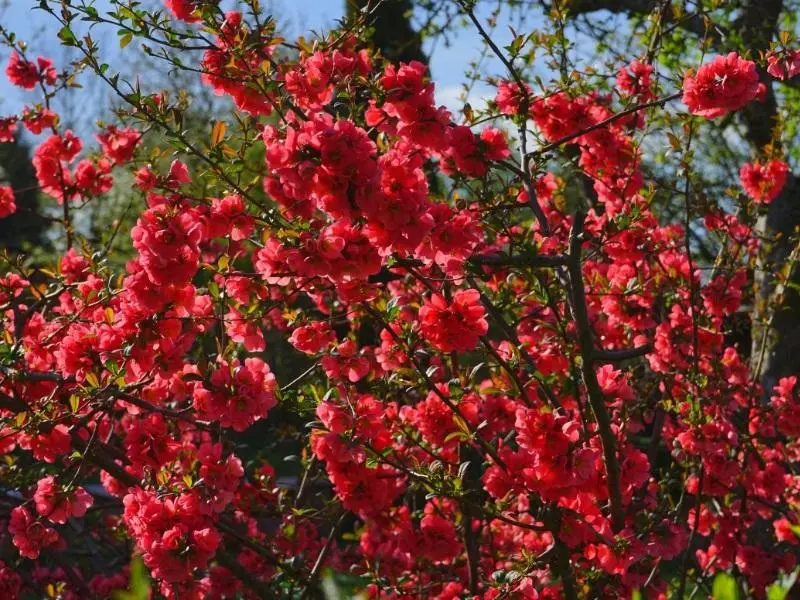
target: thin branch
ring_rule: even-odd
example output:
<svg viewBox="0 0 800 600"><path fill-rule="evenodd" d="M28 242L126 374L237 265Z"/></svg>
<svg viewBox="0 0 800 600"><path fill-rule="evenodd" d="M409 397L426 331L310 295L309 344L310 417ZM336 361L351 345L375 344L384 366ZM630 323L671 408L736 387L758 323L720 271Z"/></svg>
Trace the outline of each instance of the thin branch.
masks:
<svg viewBox="0 0 800 600"><path fill-rule="evenodd" d="M569 258L564 255L525 255L507 256L499 254L493 255L480 255L474 256L469 259L469 263L480 265L526 267L548 267L567 266Z"/></svg>
<svg viewBox="0 0 800 600"><path fill-rule="evenodd" d="M668 96L641 104L635 106L615 114L593 125L567 135L543 146L537 150L533 151L530 156L535 157L539 157L557 148L562 145L582 136L597 130L604 128L618 120L636 113L648 108L665 104L682 96L682 92L677 92Z"/></svg>
<svg viewBox="0 0 800 600"><path fill-rule="evenodd" d="M244 583L252 591L263 600L270 600L278 597L269 587L254 577L254 574L247 570L244 566L239 563L237 559L226 552L222 550L218 550L215 556L218 562L224 567L230 571Z"/></svg>
<svg viewBox="0 0 800 600"><path fill-rule="evenodd" d="M569 250L570 261L568 267L572 301L572 309L578 332L580 351L582 359L582 376L589 403L598 426L598 430L602 443L611 511L612 528L616 533L624 527L624 512L620 487L620 468L617 455L616 440L602 390L599 384L594 366L595 354L595 343L589 318L581 265L581 245L583 238L583 228L586 215L582 210L575 215L570 235Z"/></svg>
<svg viewBox="0 0 800 600"><path fill-rule="evenodd" d="M335 538L348 512L344 511L337 520L330 532L324 545L319 553L308 577L308 582L305 590L300 600L303 600L311 594L318 580L321 568L324 563L325 557L332 546Z"/></svg>
<svg viewBox="0 0 800 600"><path fill-rule="evenodd" d="M653 343L648 343L641 346L629 349L609 350L596 350L594 353L594 361L599 362L613 363L632 359L647 355L653 351Z"/></svg>
<svg viewBox="0 0 800 600"><path fill-rule="evenodd" d="M519 125L520 151L520 174L525 191L528 196L528 204L539 224L541 233L546 236L550 235L550 228L546 217L537 199L536 190L531 176L530 163L531 156L527 151L527 128L526 121L524 118ZM456 0L475 27L479 34L495 55L503 64L514 79L523 95L523 106L522 115L527 114L530 101L528 87L513 64L497 45L478 19L469 4L464 0Z"/></svg>

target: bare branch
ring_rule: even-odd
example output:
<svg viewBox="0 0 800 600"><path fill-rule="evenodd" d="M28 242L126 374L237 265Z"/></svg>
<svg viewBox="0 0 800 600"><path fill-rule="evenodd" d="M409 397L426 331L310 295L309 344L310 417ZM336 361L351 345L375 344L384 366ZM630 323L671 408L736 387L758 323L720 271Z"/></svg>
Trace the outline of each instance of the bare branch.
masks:
<svg viewBox="0 0 800 600"><path fill-rule="evenodd" d="M620 469L617 455L616 440L602 390L599 384L594 366L595 354L594 337L589 319L581 265L581 247L584 222L586 215L580 210L575 216L570 234L570 259L568 267L572 301L572 309L577 328L582 361L582 376L591 408L598 426L598 432L601 438L605 463L611 512L612 528L616 533L624 527L624 514L620 484Z"/></svg>

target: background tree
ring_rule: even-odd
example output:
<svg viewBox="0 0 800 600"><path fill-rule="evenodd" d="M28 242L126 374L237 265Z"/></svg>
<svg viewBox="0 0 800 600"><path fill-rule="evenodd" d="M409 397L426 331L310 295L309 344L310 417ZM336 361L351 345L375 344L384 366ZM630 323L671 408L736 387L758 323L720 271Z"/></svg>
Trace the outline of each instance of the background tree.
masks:
<svg viewBox="0 0 800 600"><path fill-rule="evenodd" d="M39 186L30 158L30 149L22 140L16 140L12 143L0 144L0 167L3 183L12 186L17 192L17 213L0 221L0 248L12 253L18 253L24 250L36 254L46 254L52 246L46 236L49 224L46 218L41 215L39 201Z"/></svg>
<svg viewBox="0 0 800 600"><path fill-rule="evenodd" d="M368 0L344 0L347 11L347 15L351 20L357 17L363 12L371 9L371 40L387 59L396 62L409 62L413 60L428 62L423 51L421 34L414 30L412 23L412 17L415 6L414 0L395 0L391 2L378 3Z"/></svg>

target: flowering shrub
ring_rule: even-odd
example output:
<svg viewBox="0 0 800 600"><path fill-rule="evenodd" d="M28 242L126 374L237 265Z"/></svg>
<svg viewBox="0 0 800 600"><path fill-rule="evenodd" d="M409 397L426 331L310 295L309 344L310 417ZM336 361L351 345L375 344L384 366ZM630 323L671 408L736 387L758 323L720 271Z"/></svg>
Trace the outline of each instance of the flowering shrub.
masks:
<svg viewBox="0 0 800 600"><path fill-rule="evenodd" d="M1 140L13 140L20 121L37 139L33 162L39 187L63 209L64 251L57 265L39 266L9 257L0 284L4 332L0 341L0 488L4 494L0 578L5 597L103 598L126 585L130 554L140 557L155 582L154 594L167 598L303 598L316 595L325 572L335 573L366 598L605 598L706 596L716 574L731 571L740 589L756 598L798 562L800 393L795 376L762 390L760 361L730 339L730 321L750 297L747 269L764 253L753 223L785 187L790 167L776 145L741 167L741 187L728 204L703 202L694 186L692 138L708 121L760 102L767 89L757 67L780 79L794 75L795 54L771 55L760 64L734 53L711 58L687 73L680 90L656 75L652 52L613 69L618 95L593 90L591 73L534 86L504 49L491 45L506 67L492 102L462 118L436 102L435 87L423 63L389 64L369 45L363 18L312 42L288 43L258 11L224 13L207 1L165 0L163 13L122 6L105 17L90 6L42 2L80 59L57 68L6 32L10 83L42 96L21 113L3 117ZM160 90L127 89L101 58L99 44L75 31L81 19L97 26L112 23L169 53L199 45L203 55L179 64L232 104L203 145L189 140L181 125L179 100ZM134 252L122 273L73 226L76 212L103 197L127 171L146 206L128 232ZM49 100L86 71L119 96L118 122L99 128L95 140L62 128ZM671 182L653 179L644 167L651 124L666 137L681 166ZM691 235L697 226L718 245L709 270L702 269ZM658 194L680 186L685 196L684 215L659 211ZM267 361L274 346L309 367L289 374ZM0 186L0 218L16 211L14 189ZM146 151L153 131L171 143L175 153ZM290 456L299 463L293 478L276 472ZM489 41L469 2L460 7Z"/></svg>

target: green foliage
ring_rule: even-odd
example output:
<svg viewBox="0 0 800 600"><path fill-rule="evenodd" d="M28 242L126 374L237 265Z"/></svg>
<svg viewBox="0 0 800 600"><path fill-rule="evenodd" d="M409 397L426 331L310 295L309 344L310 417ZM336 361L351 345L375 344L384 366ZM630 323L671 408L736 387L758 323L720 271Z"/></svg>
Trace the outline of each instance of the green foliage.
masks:
<svg viewBox="0 0 800 600"><path fill-rule="evenodd" d="M797 569L790 574L782 576L779 580L767 588L767 600L785 600L788 596L794 585L800 573L800 569Z"/></svg>
<svg viewBox="0 0 800 600"><path fill-rule="evenodd" d="M149 600L151 592L151 582L145 566L141 557L135 557L132 562L130 568L130 582L127 590L117 590L112 593L113 600Z"/></svg>
<svg viewBox="0 0 800 600"><path fill-rule="evenodd" d="M40 198L37 190L39 185L30 158L31 151L27 144L18 139L11 143L0 144L0 184L9 185L15 190L18 210L15 214L0 220L0 249L15 253L23 252L27 255L46 253L50 251L50 242L44 237L49 223L39 215Z"/></svg>
<svg viewBox="0 0 800 600"><path fill-rule="evenodd" d="M322 577L321 586L325 600L365 600L366 594L356 592L357 589L362 589L365 583L361 578L346 575L329 570L327 570Z"/></svg>
<svg viewBox="0 0 800 600"><path fill-rule="evenodd" d="M737 582L733 576L724 572L720 572L715 578L712 585L712 598L715 600L739 600L740 597Z"/></svg>

